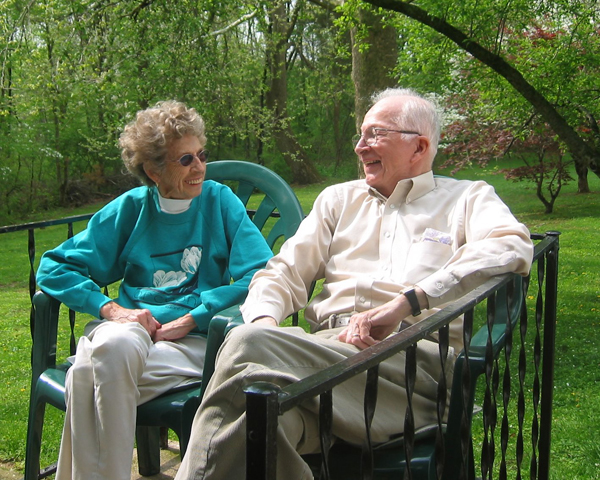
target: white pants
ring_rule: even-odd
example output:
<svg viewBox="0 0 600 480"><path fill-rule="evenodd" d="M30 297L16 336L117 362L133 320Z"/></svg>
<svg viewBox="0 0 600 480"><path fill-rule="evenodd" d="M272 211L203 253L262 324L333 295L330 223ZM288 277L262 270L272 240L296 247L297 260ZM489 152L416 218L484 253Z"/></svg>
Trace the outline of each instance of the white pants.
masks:
<svg viewBox="0 0 600 480"><path fill-rule="evenodd" d="M268 381L284 387L351 356L360 351L355 346L338 341L337 335L343 327L309 334L297 327L261 327L253 325L241 325L230 332L219 352L216 367L195 417L189 447L176 476L176 480L245 480L245 402L244 387L257 381ZM308 480L314 477L300 455L319 452L318 411L318 399L312 399L280 416L277 434L277 478L288 480ZM377 407L372 425L371 438L376 443L387 441L391 435L402 432L406 405L405 376L405 353L402 352L383 362L379 369L378 396ZM420 342L417 352L417 375L413 399L416 428L437 422L436 397L441 368L437 344L425 340ZM364 437L363 400L366 376L364 372L334 388L333 435L359 446ZM451 347L444 371L449 386L452 378L454 355Z"/></svg>
<svg viewBox="0 0 600 480"><path fill-rule="evenodd" d="M206 338L190 336L174 342L164 341L153 343L147 331L138 323L99 322L98 326L87 336L82 337L79 342L73 365L67 372L65 397L67 408L58 464L56 480L130 480L136 421L136 407L187 381L201 377L206 347Z"/></svg>

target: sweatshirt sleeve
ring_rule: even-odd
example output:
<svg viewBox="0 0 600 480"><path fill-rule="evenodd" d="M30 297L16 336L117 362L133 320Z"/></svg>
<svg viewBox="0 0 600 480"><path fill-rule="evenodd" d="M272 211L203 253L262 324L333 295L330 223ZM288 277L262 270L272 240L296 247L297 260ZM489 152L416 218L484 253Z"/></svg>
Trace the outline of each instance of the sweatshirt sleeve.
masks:
<svg viewBox="0 0 600 480"><path fill-rule="evenodd" d="M101 287L119 280L123 275L123 266L119 260L137 214L135 205L122 205L126 202L120 197L107 205L91 218L86 229L43 255L37 273L37 283L42 290L74 310L99 317L100 307L112 300L102 292Z"/></svg>

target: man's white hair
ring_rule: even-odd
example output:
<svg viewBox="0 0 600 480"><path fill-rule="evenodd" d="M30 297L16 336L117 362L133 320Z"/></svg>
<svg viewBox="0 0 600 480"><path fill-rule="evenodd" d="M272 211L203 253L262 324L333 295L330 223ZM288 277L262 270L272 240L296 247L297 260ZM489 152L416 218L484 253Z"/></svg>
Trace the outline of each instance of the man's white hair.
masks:
<svg viewBox="0 0 600 480"><path fill-rule="evenodd" d="M411 130L416 131L428 138L431 146L432 160L437 151L439 141L441 132L441 115L437 103L431 99L425 97L412 89L404 88L389 88L374 94L371 98L373 105L384 99L392 97L408 97L403 104L403 109L392 120L397 125L399 130Z"/></svg>

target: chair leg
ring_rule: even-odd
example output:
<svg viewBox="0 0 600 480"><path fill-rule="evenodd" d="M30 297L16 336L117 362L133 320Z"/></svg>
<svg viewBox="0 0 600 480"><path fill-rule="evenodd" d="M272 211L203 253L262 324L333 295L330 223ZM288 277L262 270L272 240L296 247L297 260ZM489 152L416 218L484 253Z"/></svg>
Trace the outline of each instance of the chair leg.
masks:
<svg viewBox="0 0 600 480"><path fill-rule="evenodd" d="M160 473L160 427L156 427L136 426L136 437L138 461L138 470L141 476L150 476Z"/></svg>
<svg viewBox="0 0 600 480"><path fill-rule="evenodd" d="M477 477L475 475L474 449L472 436L471 439L469 443L469 457L468 478L471 480L477 480Z"/></svg>
<svg viewBox="0 0 600 480"><path fill-rule="evenodd" d="M45 402L39 400L37 392L34 392L31 402L29 415L26 445L26 452L25 465L24 480L38 480L40 469L40 457L42 433L45 413Z"/></svg>
<svg viewBox="0 0 600 480"><path fill-rule="evenodd" d="M168 449L168 435L169 429L166 427L160 427L160 450L164 450Z"/></svg>

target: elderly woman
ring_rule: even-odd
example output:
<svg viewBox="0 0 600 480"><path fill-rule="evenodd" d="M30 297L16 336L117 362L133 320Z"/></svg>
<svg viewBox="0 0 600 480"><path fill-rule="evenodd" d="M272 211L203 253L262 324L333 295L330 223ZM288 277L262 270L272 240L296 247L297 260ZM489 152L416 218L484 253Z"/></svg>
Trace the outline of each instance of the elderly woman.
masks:
<svg viewBox="0 0 600 480"><path fill-rule="evenodd" d="M161 102L154 107L138 112L136 119L125 128L120 140L124 163L146 186L133 189L112 201L93 216L87 229L43 256L38 272L37 281L43 290L72 308L100 318L86 328L86 336L82 337L66 380L67 409L56 479L98 479L117 480L130 478L137 406L174 387L201 377L203 367L207 325L214 314L244 300L251 277L272 255L259 230L250 221L242 204L227 186L204 180L207 156L204 122L195 110L177 102ZM107 285L122 279L116 299L105 296L98 285Z"/></svg>

